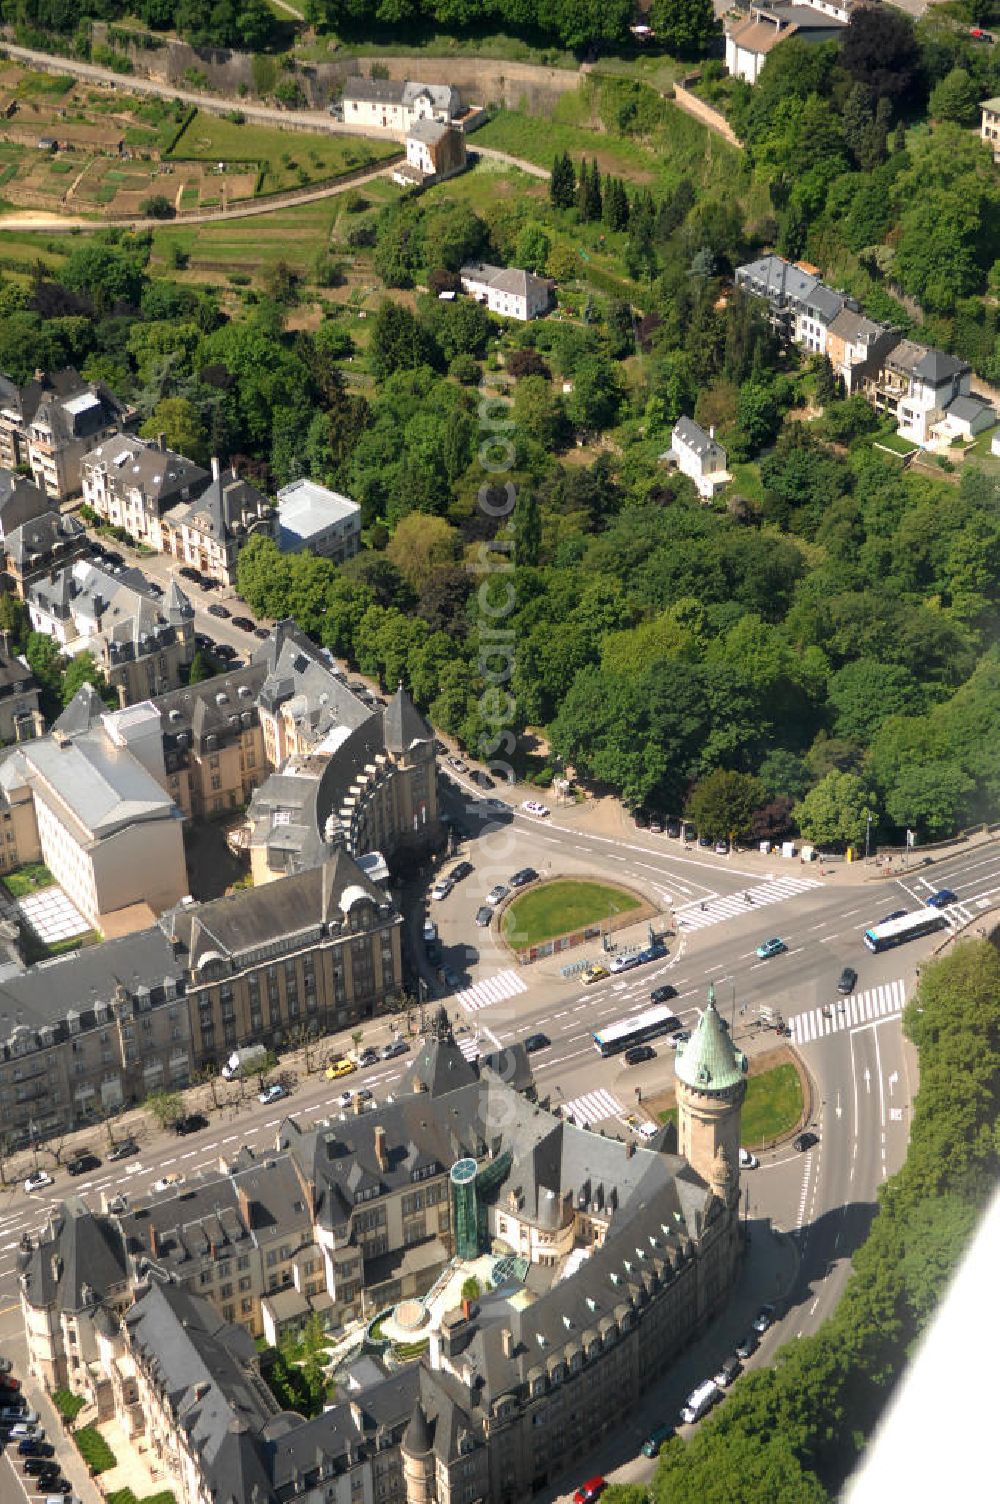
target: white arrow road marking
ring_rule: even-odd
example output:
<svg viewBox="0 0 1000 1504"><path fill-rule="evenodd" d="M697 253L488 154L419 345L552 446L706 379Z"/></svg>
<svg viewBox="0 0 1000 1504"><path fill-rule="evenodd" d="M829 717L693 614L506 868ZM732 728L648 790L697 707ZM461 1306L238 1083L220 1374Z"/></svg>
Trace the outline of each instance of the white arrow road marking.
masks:
<svg viewBox="0 0 1000 1504"><path fill-rule="evenodd" d="M890 1094L891 1096L893 1094L895 1085L897 1084L899 1078L898 1071L893 1071L890 1075L888 1079Z"/></svg>
<svg viewBox="0 0 1000 1504"><path fill-rule="evenodd" d="M864 1079L868 1093L870 1094L871 1090L871 1076L870 1069L866 1066L864 1073Z"/></svg>
<svg viewBox="0 0 1000 1504"><path fill-rule="evenodd" d="M842 1115L841 1096L839 1088L837 1094L837 1100L835 1110L838 1121Z"/></svg>

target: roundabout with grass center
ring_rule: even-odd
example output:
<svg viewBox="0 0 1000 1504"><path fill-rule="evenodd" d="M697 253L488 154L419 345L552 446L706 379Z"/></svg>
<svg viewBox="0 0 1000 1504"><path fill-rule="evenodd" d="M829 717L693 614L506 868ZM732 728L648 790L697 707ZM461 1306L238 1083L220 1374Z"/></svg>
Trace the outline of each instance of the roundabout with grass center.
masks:
<svg viewBox="0 0 1000 1504"><path fill-rule="evenodd" d="M619 885L583 879L557 878L536 885L516 896L504 910L501 923L502 936L508 945L518 950L544 943L589 927L616 927L623 921L630 924L652 911L651 906L636 893Z"/></svg>

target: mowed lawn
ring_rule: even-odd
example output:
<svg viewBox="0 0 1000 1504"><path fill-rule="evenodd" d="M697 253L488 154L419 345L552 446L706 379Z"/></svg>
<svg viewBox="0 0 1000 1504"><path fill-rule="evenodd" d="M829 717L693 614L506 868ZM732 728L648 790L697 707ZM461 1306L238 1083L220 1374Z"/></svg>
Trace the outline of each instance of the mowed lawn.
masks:
<svg viewBox="0 0 1000 1504"><path fill-rule="evenodd" d="M748 1147L769 1142L795 1128L801 1116L803 1101L800 1078L794 1064L784 1064L749 1078L741 1119L741 1142Z"/></svg>
<svg viewBox="0 0 1000 1504"><path fill-rule="evenodd" d="M626 890L597 882L568 880L555 881L527 891L514 900L504 912L503 921L504 936L508 943L518 948L529 946L607 919L609 916L640 908L640 900Z"/></svg>
<svg viewBox="0 0 1000 1504"><path fill-rule="evenodd" d="M270 193L332 180L350 171L371 165L400 152L398 142L283 130L249 122L242 124L198 111L168 154L171 159L233 163L254 163L263 169L262 193Z"/></svg>

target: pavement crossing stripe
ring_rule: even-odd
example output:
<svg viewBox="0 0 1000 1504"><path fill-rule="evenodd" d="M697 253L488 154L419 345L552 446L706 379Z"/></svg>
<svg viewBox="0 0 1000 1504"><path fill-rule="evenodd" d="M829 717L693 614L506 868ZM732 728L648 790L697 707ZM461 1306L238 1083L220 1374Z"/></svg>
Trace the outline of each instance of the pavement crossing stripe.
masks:
<svg viewBox="0 0 1000 1504"><path fill-rule="evenodd" d="M752 911L799 895L821 885L819 880L784 876L743 890L738 894L705 900L705 908L701 909L701 901L680 906L675 911L678 925L689 931L697 930ZM744 894L748 892L753 901L751 905L746 902Z"/></svg>
<svg viewBox="0 0 1000 1504"><path fill-rule="evenodd" d="M516 970L511 968L493 976L482 980L456 994L458 1002L468 1011L472 1012L489 1006L527 990L527 984Z"/></svg>
<svg viewBox="0 0 1000 1504"><path fill-rule="evenodd" d="M829 1016L825 1016L823 1008L818 1007L789 1019L793 1042L802 1045L810 1043L834 1033L901 1012L905 1002L905 981L900 979L851 996L836 1005L830 1005Z"/></svg>
<svg viewBox="0 0 1000 1504"><path fill-rule="evenodd" d="M625 1110L613 1094L604 1089L599 1089L563 1103L561 1109L563 1116L572 1115L578 1123L586 1123L599 1122L608 1118L619 1116Z"/></svg>
<svg viewBox="0 0 1000 1504"><path fill-rule="evenodd" d="M477 1041L473 1038L463 1038L459 1043L460 1051L467 1060L472 1061L476 1060L480 1053L480 1048Z"/></svg>

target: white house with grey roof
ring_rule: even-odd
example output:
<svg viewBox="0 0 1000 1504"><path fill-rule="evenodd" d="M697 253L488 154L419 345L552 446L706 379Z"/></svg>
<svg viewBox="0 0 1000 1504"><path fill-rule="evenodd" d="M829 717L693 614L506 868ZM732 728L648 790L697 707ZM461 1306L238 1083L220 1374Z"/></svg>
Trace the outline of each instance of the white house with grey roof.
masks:
<svg viewBox="0 0 1000 1504"><path fill-rule="evenodd" d="M394 170L393 178L403 186L423 186L439 181L463 171L467 164L466 147L463 133L455 127L433 119L420 118L412 123L406 134L406 159Z"/></svg>
<svg viewBox="0 0 1000 1504"><path fill-rule="evenodd" d="M715 439L714 426L707 431L689 417L681 416L673 427L670 449L660 456L661 462L671 465L692 480L701 498L709 501L733 479L726 468L727 458L725 450Z"/></svg>
<svg viewBox="0 0 1000 1504"><path fill-rule="evenodd" d="M547 312L552 299L555 282L518 268L504 268L486 263L465 263L460 270L461 289L496 314L521 321L528 321Z"/></svg>
<svg viewBox="0 0 1000 1504"><path fill-rule="evenodd" d="M344 122L403 134L418 120L434 120L446 125L459 116L462 109L459 91L454 86L446 84L427 84L417 81L409 81L350 78L344 82L342 97L343 116Z"/></svg>
<svg viewBox="0 0 1000 1504"><path fill-rule="evenodd" d="M307 551L330 558L339 564L358 552L361 541L361 507L353 500L310 479L300 478L282 487L277 494L277 543L282 553L296 553Z"/></svg>

